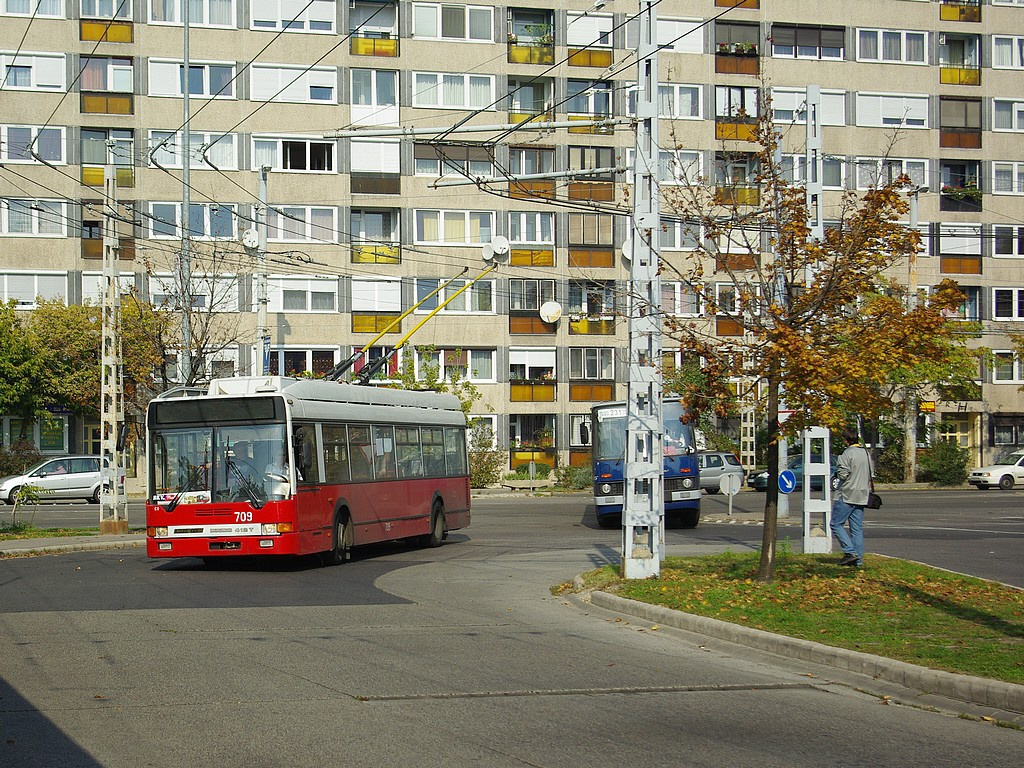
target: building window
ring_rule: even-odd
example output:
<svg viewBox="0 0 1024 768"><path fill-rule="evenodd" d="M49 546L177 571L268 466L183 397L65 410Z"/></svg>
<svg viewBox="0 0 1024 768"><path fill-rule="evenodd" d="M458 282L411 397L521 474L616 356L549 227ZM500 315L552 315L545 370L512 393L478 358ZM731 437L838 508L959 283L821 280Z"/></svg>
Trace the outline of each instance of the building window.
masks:
<svg viewBox="0 0 1024 768"><path fill-rule="evenodd" d="M572 114L605 117L612 115L612 89L610 83L602 81L578 80L569 79L567 83L567 96L566 109L567 113Z"/></svg>
<svg viewBox="0 0 1024 768"><path fill-rule="evenodd" d="M338 349L307 349L284 348L271 350L269 356L269 373L284 376L300 376L311 373L316 377L321 377L332 369L338 359Z"/></svg>
<svg viewBox="0 0 1024 768"><path fill-rule="evenodd" d="M495 382L495 349L425 349L421 348L416 350L416 375L418 380L424 380L431 371L442 381L451 379L452 375L457 375L463 380L480 383Z"/></svg>
<svg viewBox="0 0 1024 768"><path fill-rule="evenodd" d="M691 251L701 247L703 240L701 225L697 222L692 222L662 218L662 232L660 240L660 247L666 250Z"/></svg>
<svg viewBox="0 0 1024 768"><path fill-rule="evenodd" d="M926 64L926 32L920 32L895 30L857 29L857 57L859 61L910 64Z"/></svg>
<svg viewBox="0 0 1024 768"><path fill-rule="evenodd" d="M908 175L915 186L927 186L927 161L923 159L877 158L857 158L855 162L857 170L857 185L858 189L880 188L894 183L903 175Z"/></svg>
<svg viewBox="0 0 1024 768"><path fill-rule="evenodd" d="M556 381L556 370L555 365L556 351L552 348L523 348L509 347L510 380L541 381Z"/></svg>
<svg viewBox="0 0 1024 768"><path fill-rule="evenodd" d="M441 282L435 278L417 278L416 283L416 301L421 303L416 312L423 313L432 311L448 298L452 300L440 310L440 314L494 314L494 281L478 281L459 293L468 282L464 280L456 280L449 283L440 294L429 295L437 290Z"/></svg>
<svg viewBox="0 0 1024 768"><path fill-rule="evenodd" d="M129 0L81 0L81 18L94 18L128 20L132 19L132 9L133 3ZM58 2L63 6L62 0L50 0L51 4Z"/></svg>
<svg viewBox="0 0 1024 768"><path fill-rule="evenodd" d="M220 170L236 170L238 166L237 134L205 133L192 132L189 137L190 165L191 170L215 169ZM164 168L181 168L183 164L183 156L180 132L153 130L149 132L149 157L154 165Z"/></svg>
<svg viewBox="0 0 1024 768"><path fill-rule="evenodd" d="M685 84L658 85L658 104L659 116L666 119L702 119L702 105L701 86ZM631 90L629 95L630 109L630 114L636 114L636 90Z"/></svg>
<svg viewBox="0 0 1024 768"><path fill-rule="evenodd" d="M702 313L702 298L699 290L689 284L677 281L664 281L661 285L662 290L661 311L668 315L687 317L699 317Z"/></svg>
<svg viewBox="0 0 1024 768"><path fill-rule="evenodd" d="M613 318L615 311L615 286L613 282L579 281L569 281L567 309L570 314L580 315L591 318Z"/></svg>
<svg viewBox="0 0 1024 768"><path fill-rule="evenodd" d="M17 308L26 309L36 308L38 298L53 300L66 300L67 294L67 274L62 272L44 273L22 273L9 272L0 274L0 301L7 302L13 302Z"/></svg>
<svg viewBox="0 0 1024 768"><path fill-rule="evenodd" d="M291 206L270 206L267 213L268 240L282 242L313 242L332 243L337 242L337 209L333 207Z"/></svg>
<svg viewBox="0 0 1024 768"><path fill-rule="evenodd" d="M237 313L239 309L239 277L235 274L211 274L193 273L188 292L191 305L194 309L214 312ZM183 303L178 276L170 273L156 273L151 276L150 287L150 299L155 306L167 308L179 308Z"/></svg>
<svg viewBox="0 0 1024 768"><path fill-rule="evenodd" d="M1024 101L1016 101L993 99L993 109L994 113L993 126L993 131L1007 131L1020 132L1024 131Z"/></svg>
<svg viewBox="0 0 1024 768"><path fill-rule="evenodd" d="M845 29L841 27L828 27L782 24L772 24L771 33L772 57L778 57L823 60L840 60L844 59L845 41Z"/></svg>
<svg viewBox="0 0 1024 768"><path fill-rule="evenodd" d="M216 239L223 240L236 238L236 206L232 204L194 204L190 204L190 211L187 235L192 238L201 239ZM178 239L182 237L180 213L181 203L150 203L150 237L154 239Z"/></svg>
<svg viewBox="0 0 1024 768"><path fill-rule="evenodd" d="M998 194L1024 194L1024 162L993 162L993 193Z"/></svg>
<svg viewBox="0 0 1024 768"><path fill-rule="evenodd" d="M479 109L492 110L496 109L495 98L495 76L446 73L413 72L413 107L434 107L454 109Z"/></svg>
<svg viewBox="0 0 1024 768"><path fill-rule="evenodd" d="M523 279L515 278L509 280L510 309L514 311L538 311L541 305L554 300L554 280Z"/></svg>
<svg viewBox="0 0 1024 768"><path fill-rule="evenodd" d="M91 186L102 186L104 182L105 165L114 165L118 185L124 187L134 187L134 139L132 130L81 128L81 147L82 183Z"/></svg>
<svg viewBox="0 0 1024 768"><path fill-rule="evenodd" d="M388 280L352 278L352 312L398 312L402 311L401 290L401 280Z"/></svg>
<svg viewBox="0 0 1024 768"><path fill-rule="evenodd" d="M94 57L82 56L81 61L81 67L80 86L83 91L131 93L134 89L134 72L132 59L128 58Z"/></svg>
<svg viewBox="0 0 1024 768"><path fill-rule="evenodd" d="M540 245L554 246L554 213L526 212L515 212L509 214L509 238L513 244Z"/></svg>
<svg viewBox="0 0 1024 768"><path fill-rule="evenodd" d="M393 107L397 105L397 93L398 75L397 71L353 68L351 72L351 105L356 106L377 109L383 107Z"/></svg>
<svg viewBox="0 0 1024 768"><path fill-rule="evenodd" d="M235 28L235 12L233 0L189 0L189 26ZM149 0L149 24L183 25L182 14L182 0Z"/></svg>
<svg viewBox="0 0 1024 768"><path fill-rule="evenodd" d="M789 184L804 185L807 179L807 160L806 155L783 154L780 164L780 171L782 176ZM844 188L845 182L844 163L841 158L830 156L822 158L822 183L825 188L838 189ZM876 178L869 174L864 178ZM922 175L924 171L922 167L921 171Z"/></svg>
<svg viewBox="0 0 1024 768"><path fill-rule="evenodd" d="M571 380L614 380L614 349L604 347L570 347L569 352L569 376Z"/></svg>
<svg viewBox="0 0 1024 768"><path fill-rule="evenodd" d="M416 175L435 177L454 175L461 175L476 178L490 178L493 174L491 150L485 146L450 145L419 142L414 145L414 171Z"/></svg>
<svg viewBox="0 0 1024 768"><path fill-rule="evenodd" d="M3 198L0 201L0 235L11 236L65 237L66 233L66 203L52 200Z"/></svg>
<svg viewBox="0 0 1024 768"><path fill-rule="evenodd" d="M509 152L509 158L510 170L513 175L522 175L548 173L553 172L555 155L553 148L546 148L510 147Z"/></svg>
<svg viewBox="0 0 1024 768"><path fill-rule="evenodd" d="M0 16L17 16L35 18L64 18L64 0L0 0ZM130 2L125 0L125 4L130 6ZM86 1L83 0L83 7Z"/></svg>
<svg viewBox="0 0 1024 768"><path fill-rule="evenodd" d="M806 91L801 89L772 88L772 99L773 121L801 124L806 123ZM821 91L820 96L820 108L819 117L822 125L846 125L846 95L844 91Z"/></svg>
<svg viewBox="0 0 1024 768"><path fill-rule="evenodd" d="M252 29L281 30L291 32L314 32L331 33L335 29L336 5L334 0L313 0L309 3L294 4L284 0L253 0L251 7L252 20L251 25Z"/></svg>
<svg viewBox="0 0 1024 768"><path fill-rule="evenodd" d="M614 244L613 232L614 218L609 214L569 213L569 244L586 246L593 245L610 246Z"/></svg>
<svg viewBox="0 0 1024 768"><path fill-rule="evenodd" d="M30 148L44 161L61 165L66 163L65 152L65 128L44 128L36 126L0 125L0 161L11 163L35 163L42 162L31 155Z"/></svg>
<svg viewBox="0 0 1024 768"><path fill-rule="evenodd" d="M928 97L923 95L879 94L871 94L857 93L857 125L869 127L893 127L928 128Z"/></svg>
<svg viewBox="0 0 1024 768"><path fill-rule="evenodd" d="M336 173L335 160L335 140L326 141L295 138L285 138L254 136L253 141L254 160L253 164L255 168L268 167L275 171L284 171L310 173Z"/></svg>
<svg viewBox="0 0 1024 768"><path fill-rule="evenodd" d="M312 103L331 104L336 103L337 83L337 70L333 68L321 67L310 69L294 66L252 64L250 68L251 74L251 100L281 103Z"/></svg>
<svg viewBox="0 0 1024 768"><path fill-rule="evenodd" d="M664 18L658 17L657 22L656 39L661 51L679 53L704 54L703 33L704 21L697 19L684 19ZM638 40L638 26L635 22L627 25L627 48L635 48Z"/></svg>
<svg viewBox="0 0 1024 768"><path fill-rule="evenodd" d="M417 243L453 245L458 246L481 245L490 241L494 228L494 211L437 210L415 209L414 214L416 231L415 238Z"/></svg>
<svg viewBox="0 0 1024 768"><path fill-rule="evenodd" d="M1022 359L1015 353L1011 351L992 351L992 383L1019 383L1024 382L1024 366L1022 366Z"/></svg>
<svg viewBox="0 0 1024 768"><path fill-rule="evenodd" d="M994 252L996 256L1024 256L1024 227L1018 226L1011 226L995 225L993 229L994 239Z"/></svg>
<svg viewBox="0 0 1024 768"><path fill-rule="evenodd" d="M489 7L439 4L413 3L413 38L460 41L493 42L493 9Z"/></svg>
<svg viewBox="0 0 1024 768"><path fill-rule="evenodd" d="M20 54L16 55L12 52L2 52L0 56L0 72L2 76L0 83L0 90L32 90L58 92L66 90L65 79L65 56L61 54Z"/></svg>
<svg viewBox="0 0 1024 768"><path fill-rule="evenodd" d="M234 80L235 64L226 63L190 63L188 71L188 87L190 96L226 99L235 99ZM173 61L159 61L150 59L149 64L149 95L163 97L182 97L186 75L184 64Z"/></svg>
<svg viewBox="0 0 1024 768"><path fill-rule="evenodd" d="M268 312L290 312L329 313L337 312L337 303L338 283L336 278L312 278L292 276L273 275L268 278Z"/></svg>
<svg viewBox="0 0 1024 768"><path fill-rule="evenodd" d="M1024 37L1016 37L993 35L993 53L992 68L997 69L1024 69Z"/></svg>

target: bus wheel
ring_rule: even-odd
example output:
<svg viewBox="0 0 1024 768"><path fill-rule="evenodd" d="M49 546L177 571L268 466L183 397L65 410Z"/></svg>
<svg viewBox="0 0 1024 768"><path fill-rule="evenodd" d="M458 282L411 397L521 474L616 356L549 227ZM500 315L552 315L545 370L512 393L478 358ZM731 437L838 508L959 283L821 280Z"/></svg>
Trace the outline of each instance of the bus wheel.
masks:
<svg viewBox="0 0 1024 768"><path fill-rule="evenodd" d="M324 553L324 565L341 565L350 559L353 542L352 526L347 515L340 511L335 518L332 539L332 549Z"/></svg>
<svg viewBox="0 0 1024 768"><path fill-rule="evenodd" d="M699 510L690 510L677 513L672 519L673 527L687 529L691 529L697 527L700 516Z"/></svg>
<svg viewBox="0 0 1024 768"><path fill-rule="evenodd" d="M436 502L432 510L431 517L431 528L430 532L425 538L425 542L427 546L434 548L441 546L445 537L445 518L443 506L440 502Z"/></svg>

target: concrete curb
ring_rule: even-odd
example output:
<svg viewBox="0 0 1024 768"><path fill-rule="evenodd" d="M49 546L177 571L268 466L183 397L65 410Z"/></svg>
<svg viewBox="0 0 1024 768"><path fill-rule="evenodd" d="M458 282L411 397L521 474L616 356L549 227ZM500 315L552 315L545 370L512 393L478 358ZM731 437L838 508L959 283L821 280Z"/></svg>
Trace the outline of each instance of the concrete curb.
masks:
<svg viewBox="0 0 1024 768"><path fill-rule="evenodd" d="M869 676L928 693L1008 711L1024 713L1024 685L1020 685L942 671L795 638L791 638L752 628L652 605L603 592L591 592L591 602L599 607L636 616L657 623L721 639L738 644L773 653Z"/></svg>
<svg viewBox="0 0 1024 768"><path fill-rule="evenodd" d="M146 543L144 537L116 540L78 541L72 543L56 544L48 544L34 543L26 546L24 542L12 541L5 545L0 543L0 558L11 557L23 557L35 555L64 553L78 551L91 551L144 548Z"/></svg>

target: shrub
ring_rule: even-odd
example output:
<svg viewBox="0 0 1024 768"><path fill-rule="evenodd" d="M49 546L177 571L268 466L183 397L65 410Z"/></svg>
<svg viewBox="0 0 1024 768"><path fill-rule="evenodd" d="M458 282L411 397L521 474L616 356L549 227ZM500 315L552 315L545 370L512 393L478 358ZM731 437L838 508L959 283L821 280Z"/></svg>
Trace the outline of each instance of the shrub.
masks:
<svg viewBox="0 0 1024 768"><path fill-rule="evenodd" d="M969 451L952 441L939 439L920 458L920 466L924 480L936 486L956 486L961 485L966 481L968 474L967 466L969 459Z"/></svg>
<svg viewBox="0 0 1024 768"><path fill-rule="evenodd" d="M506 476L507 479L529 479L529 463L523 463L514 468L514 472ZM549 477L551 473L551 466L545 463L539 462L535 462L535 479L545 479Z"/></svg>
<svg viewBox="0 0 1024 768"><path fill-rule="evenodd" d="M42 459L42 455L31 443L20 441L15 443L9 448L0 447L0 476L4 476L20 474L25 470Z"/></svg>
<svg viewBox="0 0 1024 768"><path fill-rule="evenodd" d="M506 454L502 451L493 449L493 432L487 427L474 427L470 433L469 458L470 482L472 488L481 488L497 484L501 479L501 474L506 464Z"/></svg>
<svg viewBox="0 0 1024 768"><path fill-rule="evenodd" d="M590 467L584 466L558 468L556 471L556 484L561 487L573 490L580 490L592 488L593 480L592 471Z"/></svg>

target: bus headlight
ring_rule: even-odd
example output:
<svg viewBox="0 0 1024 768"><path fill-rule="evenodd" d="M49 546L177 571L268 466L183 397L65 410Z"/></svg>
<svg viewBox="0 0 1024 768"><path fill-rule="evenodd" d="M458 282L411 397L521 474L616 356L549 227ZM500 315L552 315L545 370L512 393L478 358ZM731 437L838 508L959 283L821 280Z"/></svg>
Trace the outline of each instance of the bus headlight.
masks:
<svg viewBox="0 0 1024 768"><path fill-rule="evenodd" d="M169 532L167 527L147 527L147 536L152 537L167 537Z"/></svg>
<svg viewBox="0 0 1024 768"><path fill-rule="evenodd" d="M683 488L688 489L692 489L694 486L694 479L690 477L685 477L682 482Z"/></svg>
<svg viewBox="0 0 1024 768"><path fill-rule="evenodd" d="M291 533L295 530L292 522L280 522L278 523L263 523L261 526L261 535L274 535L287 533Z"/></svg>

